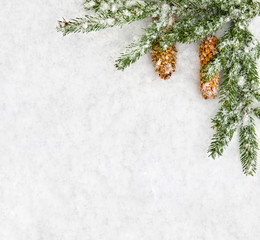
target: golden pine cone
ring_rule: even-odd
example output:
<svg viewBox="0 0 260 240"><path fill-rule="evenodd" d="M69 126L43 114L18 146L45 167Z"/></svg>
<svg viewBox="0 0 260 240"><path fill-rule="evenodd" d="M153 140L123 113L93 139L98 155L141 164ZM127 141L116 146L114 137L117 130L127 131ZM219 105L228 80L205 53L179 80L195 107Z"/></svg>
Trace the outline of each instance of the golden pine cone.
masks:
<svg viewBox="0 0 260 240"><path fill-rule="evenodd" d="M175 72L176 68L177 50L175 46L176 45L173 45L167 49L163 51L162 52L159 48L159 41L156 41L158 42L154 44L152 49L151 52L153 64L155 68L155 71L159 73L160 78L166 80L170 78L173 72ZM169 23L167 27L163 30L163 33L169 31L170 27L176 22L176 18L173 14L169 19ZM157 20L160 18L158 17L154 18L153 19L153 20Z"/></svg>
<svg viewBox="0 0 260 240"><path fill-rule="evenodd" d="M160 78L166 80L170 78L173 72L175 72L176 68L177 50L175 46L176 45L173 45L167 49L163 51L160 51L158 47L159 45L158 43L154 45L151 52L153 64L155 68L155 71L159 73Z"/></svg>
<svg viewBox="0 0 260 240"><path fill-rule="evenodd" d="M219 74L218 74L209 81L206 81L204 78L203 68L207 65L208 65L211 60L215 54L217 54L218 51L216 47L218 41L217 37L213 36L209 37L203 41L201 43L199 50L199 54L201 66L200 77L200 90L204 99L208 99L213 98L213 99L217 96L219 84Z"/></svg>

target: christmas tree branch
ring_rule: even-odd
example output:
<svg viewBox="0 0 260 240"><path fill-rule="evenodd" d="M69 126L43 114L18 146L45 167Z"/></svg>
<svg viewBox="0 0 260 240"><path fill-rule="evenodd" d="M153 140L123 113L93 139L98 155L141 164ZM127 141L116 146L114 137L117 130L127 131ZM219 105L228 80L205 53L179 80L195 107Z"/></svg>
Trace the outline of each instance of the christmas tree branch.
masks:
<svg viewBox="0 0 260 240"><path fill-rule="evenodd" d="M104 12L100 11L96 16L87 15L81 18L77 18L69 21L59 21L59 26L58 24L57 30L63 33L64 36L70 33L87 33L93 31L99 31L99 30L111 27L125 25L123 24L128 24L135 21L141 20L145 18L153 16L157 14L158 6L151 4L146 4L144 5L138 5L138 8L129 8L122 10L118 10L112 14L112 16L110 12Z"/></svg>
<svg viewBox="0 0 260 240"><path fill-rule="evenodd" d="M162 31L167 25L169 23L168 18L167 16L166 18L158 20L153 23L147 28L145 30L145 34L144 34L137 40L132 43L127 47L125 52L121 54L121 56L116 60L116 64L115 65L118 70L123 70L130 65L138 60L141 56L145 54L149 51L160 36Z"/></svg>
<svg viewBox="0 0 260 240"><path fill-rule="evenodd" d="M242 165L243 171L246 175L252 175L256 172L257 164L257 150L259 150L255 128L254 119L250 116L249 119L247 123L242 126L241 126L239 135L240 149L240 157Z"/></svg>
<svg viewBox="0 0 260 240"><path fill-rule="evenodd" d="M85 10L90 11L88 10L93 10L96 12L106 12L106 14L110 14L112 16L114 12L122 11L126 9L141 8L147 7L148 5L151 6L151 5L158 6L157 4L151 1L143 0L130 0L132 1L126 0L86 0L84 4Z"/></svg>
<svg viewBox="0 0 260 240"><path fill-rule="evenodd" d="M224 78L225 79L221 86L220 95L220 100L221 106L220 110L212 121L213 123L213 128L217 130L212 139L209 149L209 154L214 158L217 156L221 156L225 148L232 139L233 135L239 126L240 129L240 157L242 164L244 173L247 174L253 175L256 169L256 159L258 147L256 137L253 119L253 113L258 117L258 107L251 111L253 102L255 98L254 93L257 93L259 88L259 79L256 65L258 44L253 36L241 23L237 22L236 24L232 24L228 33L224 35L222 44L220 43L222 50L228 47L232 46L232 50L228 51L230 58L226 58ZM225 55L225 52L220 52L220 54ZM226 41L228 45L224 43Z"/></svg>
<svg viewBox="0 0 260 240"><path fill-rule="evenodd" d="M197 21L197 19L194 19L186 18L183 20L181 20L173 26L170 32L166 34L164 34L160 42L161 46L165 49L166 49L173 44L177 42L187 43L191 43L199 41L214 33L218 30L222 28L229 20L229 18L225 16L217 16L205 20Z"/></svg>

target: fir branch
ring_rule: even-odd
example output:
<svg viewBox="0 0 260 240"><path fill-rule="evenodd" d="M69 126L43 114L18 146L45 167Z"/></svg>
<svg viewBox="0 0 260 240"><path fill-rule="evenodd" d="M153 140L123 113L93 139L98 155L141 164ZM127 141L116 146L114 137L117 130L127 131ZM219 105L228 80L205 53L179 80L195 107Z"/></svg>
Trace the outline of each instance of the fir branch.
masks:
<svg viewBox="0 0 260 240"><path fill-rule="evenodd" d="M206 4L202 4L201 0L178 0L173 1L169 0L170 5L173 6L173 7L175 14L179 16L180 17L185 17L190 16L188 17L193 17L199 13L205 13L209 14L213 13L216 14L220 9L216 7L217 6L209 2Z"/></svg>
<svg viewBox="0 0 260 240"><path fill-rule="evenodd" d="M58 25L57 30L63 33L64 36L70 33L87 33L93 31L99 31L99 30L111 27L124 25L136 21L153 16L157 13L158 7L153 4L148 4L146 5L139 5L139 9L133 8L126 9L120 10L112 14L114 15L112 17L110 13L100 11L97 16L86 15L85 17L79 18L74 19L69 21L59 21Z"/></svg>
<svg viewBox="0 0 260 240"><path fill-rule="evenodd" d="M260 119L260 107L256 107L258 108L253 108L252 110L255 116L259 119Z"/></svg>
<svg viewBox="0 0 260 240"><path fill-rule="evenodd" d="M240 156L244 173L247 174L253 175L256 169L256 158L258 147L255 134L253 119L250 115L255 96L254 94L258 93L259 83L258 74L256 64L256 54L251 54L257 46L254 42L255 40L250 32L245 27L241 28L241 24L238 23L232 24L228 32L223 39L230 39L229 45L223 44L223 46L232 47L231 52L225 66L224 82L221 84L220 95L220 99L221 107L215 118L212 120L213 126L216 130L209 148L209 154L214 158L222 155L224 149L232 139L233 135L240 125L243 124L240 128ZM258 108L252 110L257 117L258 115Z"/></svg>
<svg viewBox="0 0 260 240"><path fill-rule="evenodd" d="M212 58L211 62L202 69L203 77L203 78L205 81L209 81L223 70L225 69L228 58L229 57L231 52L231 48L227 46L220 51ZM218 46L217 47L219 50Z"/></svg>
<svg viewBox="0 0 260 240"><path fill-rule="evenodd" d="M197 19L191 20L193 19L188 19L182 20L173 26L170 32L164 34L161 41L160 40L160 45L165 49L166 49L173 44L177 42L187 43L191 43L203 40L204 39L209 35L211 35L223 27L225 23L229 22L229 18L225 16L218 16L207 19L199 21L195 23L194 23Z"/></svg>
<svg viewBox="0 0 260 240"><path fill-rule="evenodd" d="M145 33L137 40L132 43L127 47L125 52L121 54L121 56L116 60L116 64L115 65L118 70L123 70L130 65L138 60L141 56L145 54L149 51L160 36L163 30L165 29L169 22L169 16L173 13L169 12L166 12L166 9L165 9L161 11L165 11L164 16L157 20L149 26L149 27L145 29Z"/></svg>
<svg viewBox="0 0 260 240"><path fill-rule="evenodd" d="M226 31L224 36L221 38L219 43L217 47L219 51L213 58L211 62L206 66L205 66L203 70L205 81L209 81L211 79L215 76L221 71L224 70L230 57L233 57L232 48L235 49L243 49L244 52L249 55L254 59L258 59L260 54L260 45L258 40L247 30L242 30L244 31L240 32L239 34L237 29L235 33L232 33L232 26L230 30L231 31ZM241 35L244 37L244 41L240 41L235 37ZM240 50L234 54L240 53ZM240 54L239 56L236 58L240 58ZM239 61L238 59L236 60Z"/></svg>
<svg viewBox="0 0 260 240"><path fill-rule="evenodd" d="M260 102L260 92L256 91L252 91L252 94L257 101Z"/></svg>
<svg viewBox="0 0 260 240"><path fill-rule="evenodd" d="M151 5L151 4L156 5L155 3L150 1L144 0L134 0L136 1L130 0L132 1L126 0L86 0L84 4L85 10L90 11L88 10L93 10L98 13L99 12L106 12L106 14L110 14L110 16L113 16L114 13L120 11L122 11L126 9L140 8L141 5L141 7Z"/></svg>
<svg viewBox="0 0 260 240"><path fill-rule="evenodd" d="M239 139L240 145L240 157L243 169L243 172L247 175L252 175L256 172L257 164L257 150L259 150L257 140L255 128L254 120L250 115L249 119L246 119L244 124L240 129Z"/></svg>
<svg viewBox="0 0 260 240"><path fill-rule="evenodd" d="M228 145L232 139L234 134L239 126L240 120L240 110L241 106L239 101L238 101L241 97L241 91L236 80L237 76L239 76L240 68L236 67L235 65L231 65L231 67L227 68L223 77L225 79L221 85L220 92L220 99L221 107L215 117L212 121L213 125L212 128L216 130L215 134L213 135L211 143L208 151L210 156L214 159L218 156L218 157L222 155L224 150Z"/></svg>
<svg viewBox="0 0 260 240"><path fill-rule="evenodd" d="M221 123L220 119L216 119L214 120L216 131L216 132L213 137L208 151L210 156L214 159L218 156L222 156L223 153L225 148L227 147L238 127L239 121L239 116L236 114L223 115L224 119L224 124Z"/></svg>
<svg viewBox="0 0 260 240"><path fill-rule="evenodd" d="M84 5L85 10L89 11L90 10L98 10L99 6L100 6L101 0L85 0Z"/></svg>

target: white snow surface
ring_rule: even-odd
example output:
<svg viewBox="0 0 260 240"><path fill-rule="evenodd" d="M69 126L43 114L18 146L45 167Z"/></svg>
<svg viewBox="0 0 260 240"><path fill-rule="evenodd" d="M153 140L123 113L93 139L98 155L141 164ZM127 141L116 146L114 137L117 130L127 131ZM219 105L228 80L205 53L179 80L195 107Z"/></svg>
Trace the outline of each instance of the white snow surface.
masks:
<svg viewBox="0 0 260 240"><path fill-rule="evenodd" d="M188 45L178 44L178 60L176 72L169 81L160 80L154 71L149 54L122 73L113 67L114 61L127 44L148 24L148 20L123 27L110 29L85 35L71 35L64 38L56 30L57 20L73 18L84 14L81 0L35 0L23 1L1 1L0 16L0 34L1 38L0 59L0 151L1 155L0 170L0 240L174 240L239 240L260 240L260 171L253 177L246 177L242 173L239 157L237 133L221 159L213 160L207 157L207 151L213 132L210 119L214 116L219 106L217 100L205 101L199 93L199 71L198 44ZM256 18L250 29L260 38L260 19ZM260 125L257 121L257 132L260 137Z"/></svg>

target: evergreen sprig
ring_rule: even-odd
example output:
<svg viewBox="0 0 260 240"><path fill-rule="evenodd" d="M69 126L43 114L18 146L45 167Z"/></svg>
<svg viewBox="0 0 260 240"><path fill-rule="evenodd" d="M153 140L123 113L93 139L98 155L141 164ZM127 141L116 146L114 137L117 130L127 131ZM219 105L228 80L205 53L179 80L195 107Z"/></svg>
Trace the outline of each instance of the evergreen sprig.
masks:
<svg viewBox="0 0 260 240"><path fill-rule="evenodd" d="M104 10L99 9L97 12L97 16L87 15L83 17L74 19L67 22L65 21L59 21L59 26L58 24L57 30L63 33L64 36L70 33L86 33L103 29L116 26L120 26L149 17L155 16L159 14L157 5L153 4L143 4L137 3L134 7L122 9L118 9L114 11Z"/></svg>
<svg viewBox="0 0 260 240"><path fill-rule="evenodd" d="M254 117L260 119L260 108L254 105L260 101L260 93L259 78L257 68L257 60L260 56L260 43L248 29L250 21L255 17L260 15L260 3L255 0L231 0L227 1L219 0L86 0L84 4L85 9L91 13L83 17L68 21L64 20L59 22L57 29L65 35L78 32L85 33L122 25L148 18L154 18L150 25L144 29L144 34L137 40L130 44L117 60L115 65L117 69L123 70L149 51L155 43L159 43L159 47L163 50L178 42L183 43L189 43L198 42L215 33L229 22L229 26L217 44L218 52L203 70L203 76L207 82L221 71L223 80L220 86L219 99L220 109L212 120L213 128L215 132L208 150L210 156L214 158L221 156L233 137L235 132L239 129L240 155L243 171L247 175L252 175L256 172L258 143L255 128ZM169 25L169 20L173 14L177 17L177 24ZM164 31L167 26L168 31Z"/></svg>

